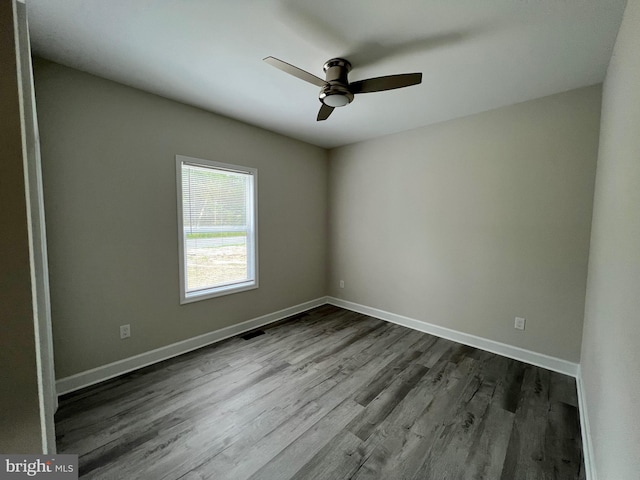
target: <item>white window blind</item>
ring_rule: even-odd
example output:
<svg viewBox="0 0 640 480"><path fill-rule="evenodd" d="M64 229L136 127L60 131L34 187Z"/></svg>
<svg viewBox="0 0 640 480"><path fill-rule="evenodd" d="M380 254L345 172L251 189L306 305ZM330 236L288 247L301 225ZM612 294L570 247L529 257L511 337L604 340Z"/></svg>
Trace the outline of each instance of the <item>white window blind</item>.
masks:
<svg viewBox="0 0 640 480"><path fill-rule="evenodd" d="M225 294L256 287L255 185L256 173L255 169L179 156L177 160L179 173L179 205L181 225L181 277L183 302Z"/></svg>

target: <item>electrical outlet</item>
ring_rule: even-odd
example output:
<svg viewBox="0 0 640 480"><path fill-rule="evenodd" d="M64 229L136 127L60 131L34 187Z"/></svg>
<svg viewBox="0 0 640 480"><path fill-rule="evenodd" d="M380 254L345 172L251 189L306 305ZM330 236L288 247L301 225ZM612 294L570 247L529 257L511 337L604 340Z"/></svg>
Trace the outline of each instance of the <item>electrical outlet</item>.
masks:
<svg viewBox="0 0 640 480"><path fill-rule="evenodd" d="M515 321L514 328L521 330L525 330L525 322L526 322L525 318L519 317L515 317Z"/></svg>
<svg viewBox="0 0 640 480"><path fill-rule="evenodd" d="M130 325L128 324L124 325L121 325L120 328L120 338L123 339L128 338L131 336Z"/></svg>
<svg viewBox="0 0 640 480"><path fill-rule="evenodd" d="M340 288L344 288L344 280L340 280L339 284Z"/></svg>

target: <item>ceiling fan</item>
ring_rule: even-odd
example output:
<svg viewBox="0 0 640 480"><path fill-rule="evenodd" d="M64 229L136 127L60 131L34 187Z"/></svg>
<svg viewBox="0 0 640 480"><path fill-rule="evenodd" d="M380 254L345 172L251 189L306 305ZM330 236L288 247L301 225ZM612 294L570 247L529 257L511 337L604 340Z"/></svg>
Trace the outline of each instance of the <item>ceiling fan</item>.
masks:
<svg viewBox="0 0 640 480"><path fill-rule="evenodd" d="M349 83L347 76L352 67L347 60L340 58L331 59L324 64L323 69L326 75L326 81L295 66L274 57L265 57L265 62L291 75L320 87L319 99L322 104L317 116L317 121L322 121L327 119L336 107L346 106L353 101L355 94L375 92L395 89L420 84L422 79L422 73L413 73L392 75L372 78Z"/></svg>

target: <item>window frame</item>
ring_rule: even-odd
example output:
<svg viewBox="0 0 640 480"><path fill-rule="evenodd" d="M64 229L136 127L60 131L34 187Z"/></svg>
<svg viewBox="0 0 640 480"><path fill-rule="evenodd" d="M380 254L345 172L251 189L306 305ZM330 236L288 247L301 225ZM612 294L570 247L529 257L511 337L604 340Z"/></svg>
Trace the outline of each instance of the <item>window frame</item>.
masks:
<svg viewBox="0 0 640 480"><path fill-rule="evenodd" d="M180 305L259 288L258 277L258 227L257 184L258 170L255 168L225 163L181 155L176 155L177 216L178 220L178 241L180 296ZM185 243L185 230L183 212L183 196L182 183L183 165L189 165L204 168L215 169L250 175L252 179L251 191L248 197L251 204L247 210L250 218L246 239L247 251L247 265L249 280L237 283L208 288L192 292L187 292L187 263Z"/></svg>

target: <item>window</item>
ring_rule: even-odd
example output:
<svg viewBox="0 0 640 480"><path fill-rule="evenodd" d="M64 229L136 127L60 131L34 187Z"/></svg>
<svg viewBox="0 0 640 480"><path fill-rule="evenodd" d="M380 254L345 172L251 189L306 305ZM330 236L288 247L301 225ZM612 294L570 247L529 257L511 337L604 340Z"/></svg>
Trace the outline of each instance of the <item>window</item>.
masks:
<svg viewBox="0 0 640 480"><path fill-rule="evenodd" d="M181 304L237 292L257 288L256 186L257 170L250 168L187 157L176 155L177 175Z"/></svg>

